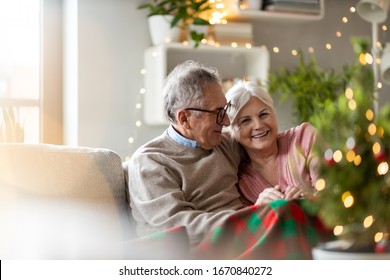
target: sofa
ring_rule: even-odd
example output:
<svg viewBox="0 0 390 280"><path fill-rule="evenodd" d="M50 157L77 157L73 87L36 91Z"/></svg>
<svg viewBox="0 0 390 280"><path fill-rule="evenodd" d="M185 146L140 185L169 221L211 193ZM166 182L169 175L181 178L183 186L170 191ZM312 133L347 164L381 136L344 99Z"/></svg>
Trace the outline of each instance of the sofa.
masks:
<svg viewBox="0 0 390 280"><path fill-rule="evenodd" d="M136 258L140 255L128 245L128 241L136 238L133 221L131 215L126 184L124 164L118 154L108 149L44 144L0 143L0 259L129 259Z"/></svg>
<svg viewBox="0 0 390 280"><path fill-rule="evenodd" d="M238 211L208 235L196 251L189 247L188 235L184 226L174 227L145 237L137 237L131 213L127 183L127 162L123 162L116 153L108 149L42 144L0 143L0 259L93 259L190 259L194 258L207 259L231 259L239 257L258 259L286 258L289 253L299 258L307 258L310 254L311 242L323 234L316 218L304 213L300 206L300 201L284 202L276 202L277 205L260 208L250 207ZM288 229L292 221L299 224L304 233L289 234L289 238L277 238ZM267 246L287 246L286 255L274 254L276 250L269 250ZM315 236L308 238L300 238L305 232ZM252 238L260 238L262 242L251 243ZM248 219L251 223L242 223ZM328 237L326 230L323 236ZM270 222L262 223L263 219Z"/></svg>

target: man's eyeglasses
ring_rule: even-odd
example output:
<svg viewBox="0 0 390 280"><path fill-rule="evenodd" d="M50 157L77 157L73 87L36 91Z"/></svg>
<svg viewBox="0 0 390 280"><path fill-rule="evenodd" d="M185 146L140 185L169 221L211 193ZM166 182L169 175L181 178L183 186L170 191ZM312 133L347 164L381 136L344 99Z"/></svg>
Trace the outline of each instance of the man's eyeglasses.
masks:
<svg viewBox="0 0 390 280"><path fill-rule="evenodd" d="M224 108L222 108L215 110L210 110L195 108L185 108L185 110L199 111L202 112L210 113L215 114L217 115L216 122L217 124L221 124L225 118L226 112L229 108L231 104L230 105L230 101Z"/></svg>

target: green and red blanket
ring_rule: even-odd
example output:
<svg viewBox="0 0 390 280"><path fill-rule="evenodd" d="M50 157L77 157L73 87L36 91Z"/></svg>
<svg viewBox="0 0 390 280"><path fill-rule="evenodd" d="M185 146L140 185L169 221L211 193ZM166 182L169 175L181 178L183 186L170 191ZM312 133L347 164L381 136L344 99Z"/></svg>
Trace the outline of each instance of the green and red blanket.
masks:
<svg viewBox="0 0 390 280"><path fill-rule="evenodd" d="M182 226L170 229L141 239L139 250L149 251L156 253L164 253L161 258L200 259L276 259L280 260L291 259L312 259L311 249L320 242L332 240L332 233L324 227L316 215L305 206L305 200L295 200L291 201L277 200L266 205L246 207L238 211L223 223L209 233L201 243L196 248L189 248L186 229ZM161 257L153 253L151 258L159 258Z"/></svg>

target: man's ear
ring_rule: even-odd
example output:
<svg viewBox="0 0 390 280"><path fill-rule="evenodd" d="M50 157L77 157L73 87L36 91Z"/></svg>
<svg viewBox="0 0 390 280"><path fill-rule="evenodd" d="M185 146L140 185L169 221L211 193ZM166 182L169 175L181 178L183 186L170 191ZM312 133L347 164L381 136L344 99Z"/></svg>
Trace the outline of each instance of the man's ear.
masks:
<svg viewBox="0 0 390 280"><path fill-rule="evenodd" d="M187 111L183 109L184 110L179 110L177 113L177 119L180 125L186 129L189 129L190 127L189 120L189 116Z"/></svg>

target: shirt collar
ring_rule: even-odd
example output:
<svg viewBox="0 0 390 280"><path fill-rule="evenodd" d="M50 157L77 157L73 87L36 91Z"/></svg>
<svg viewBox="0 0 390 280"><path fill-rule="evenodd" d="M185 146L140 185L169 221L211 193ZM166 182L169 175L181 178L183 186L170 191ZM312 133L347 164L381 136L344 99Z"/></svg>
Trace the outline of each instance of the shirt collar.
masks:
<svg viewBox="0 0 390 280"><path fill-rule="evenodd" d="M183 145L183 146L195 148L199 147L198 143L195 140L189 139L183 136L174 129L172 125L170 125L167 131L168 135L176 142L179 144Z"/></svg>

